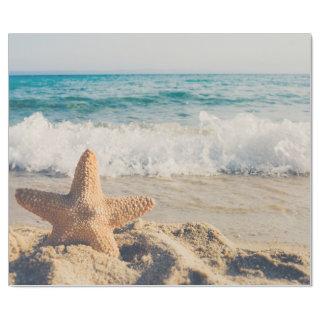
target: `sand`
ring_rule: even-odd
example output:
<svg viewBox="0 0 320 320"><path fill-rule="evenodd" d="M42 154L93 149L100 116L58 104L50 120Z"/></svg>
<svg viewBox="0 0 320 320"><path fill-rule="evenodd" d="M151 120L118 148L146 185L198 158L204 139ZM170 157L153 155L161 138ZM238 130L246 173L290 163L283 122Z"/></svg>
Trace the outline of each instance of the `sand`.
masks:
<svg viewBox="0 0 320 320"><path fill-rule="evenodd" d="M114 196L147 194L156 200L156 207L142 218L146 220L159 223L180 223L197 222L208 223L219 229L227 238L236 243L244 242L248 245L279 243L284 244L310 246L310 225L311 221L310 212L310 177L297 176L284 178L253 176L222 175L209 177L179 177L163 178L132 176L133 177L101 178L102 187L105 194ZM50 224L18 205L14 196L16 188L28 188L61 193L68 193L73 179L69 177L54 177L38 174L19 172L10 172L9 195L9 225L32 225L37 227L50 228Z"/></svg>
<svg viewBox="0 0 320 320"><path fill-rule="evenodd" d="M115 238L120 250L120 258L114 258L94 250L90 247L85 245L53 246L44 245L45 239L50 232L48 228L25 225L11 225L9 233L9 284L14 285L240 285L306 285L310 284L309 250L303 246L284 246L261 248L252 246L248 248L241 247L237 244L228 240L216 227L206 223L177 223L171 224L157 223L140 219L120 229L115 229Z"/></svg>

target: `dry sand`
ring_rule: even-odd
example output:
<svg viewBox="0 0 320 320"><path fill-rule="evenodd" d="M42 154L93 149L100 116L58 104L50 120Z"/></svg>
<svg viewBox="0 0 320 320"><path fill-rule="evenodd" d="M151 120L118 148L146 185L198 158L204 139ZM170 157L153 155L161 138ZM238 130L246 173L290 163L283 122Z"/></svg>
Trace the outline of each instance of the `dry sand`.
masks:
<svg viewBox="0 0 320 320"><path fill-rule="evenodd" d="M240 284L249 285L310 285L309 249L301 246L281 247L269 249L255 248L241 248L228 240L213 226L203 223L163 224L150 222L140 219L123 228L115 230L115 237L120 249L120 258L113 258L98 252L85 245L55 246L47 246L43 245L45 239L50 230L28 226L11 226L9 234L9 283L17 285L236 285Z"/></svg>

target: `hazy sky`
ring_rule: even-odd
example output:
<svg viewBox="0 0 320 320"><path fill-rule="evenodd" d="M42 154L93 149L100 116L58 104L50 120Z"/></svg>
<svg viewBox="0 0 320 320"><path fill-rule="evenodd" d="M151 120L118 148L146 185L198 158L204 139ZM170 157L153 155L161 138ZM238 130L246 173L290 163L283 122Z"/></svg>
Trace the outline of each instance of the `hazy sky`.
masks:
<svg viewBox="0 0 320 320"><path fill-rule="evenodd" d="M9 34L9 73L16 73L143 73L300 73L309 73L311 68L311 36L306 34Z"/></svg>

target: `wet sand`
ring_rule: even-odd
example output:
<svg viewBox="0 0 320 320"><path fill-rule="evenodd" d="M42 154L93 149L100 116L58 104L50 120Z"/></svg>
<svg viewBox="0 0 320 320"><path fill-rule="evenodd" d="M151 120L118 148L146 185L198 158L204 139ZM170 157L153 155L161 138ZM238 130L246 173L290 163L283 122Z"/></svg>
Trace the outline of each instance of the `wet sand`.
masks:
<svg viewBox="0 0 320 320"><path fill-rule="evenodd" d="M291 177L283 178L251 176L238 176L222 175L211 177L185 177L163 178L151 178L136 176L132 177L102 178L101 181L103 190L106 194L115 195L147 194L156 200L156 207L143 218L160 223L173 223L202 222L211 224L220 229L222 233L232 241L257 244L275 242L299 245L310 246L310 177ZM14 197L15 189L25 187L68 194L72 179L63 177L59 178L36 174L10 173L9 194L9 218L10 224L24 224L43 227L51 227L47 223L18 205Z"/></svg>

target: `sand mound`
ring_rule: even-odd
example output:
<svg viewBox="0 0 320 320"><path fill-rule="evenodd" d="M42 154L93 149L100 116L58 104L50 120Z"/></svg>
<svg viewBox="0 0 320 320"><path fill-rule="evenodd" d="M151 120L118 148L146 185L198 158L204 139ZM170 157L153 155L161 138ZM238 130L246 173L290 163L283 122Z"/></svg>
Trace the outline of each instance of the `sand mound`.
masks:
<svg viewBox="0 0 320 320"><path fill-rule="evenodd" d="M207 224L190 223L184 224L158 224L139 220L121 229L115 230L115 237L120 249L120 258L112 258L85 245L55 246L47 246L43 245L49 230L27 227L12 227L9 234L10 284L23 285L37 284L42 285L177 285L207 285L214 284L218 285L239 284L309 284L309 268L307 252L298 254L279 250L272 250L256 251L239 249L231 243L215 228Z"/></svg>

